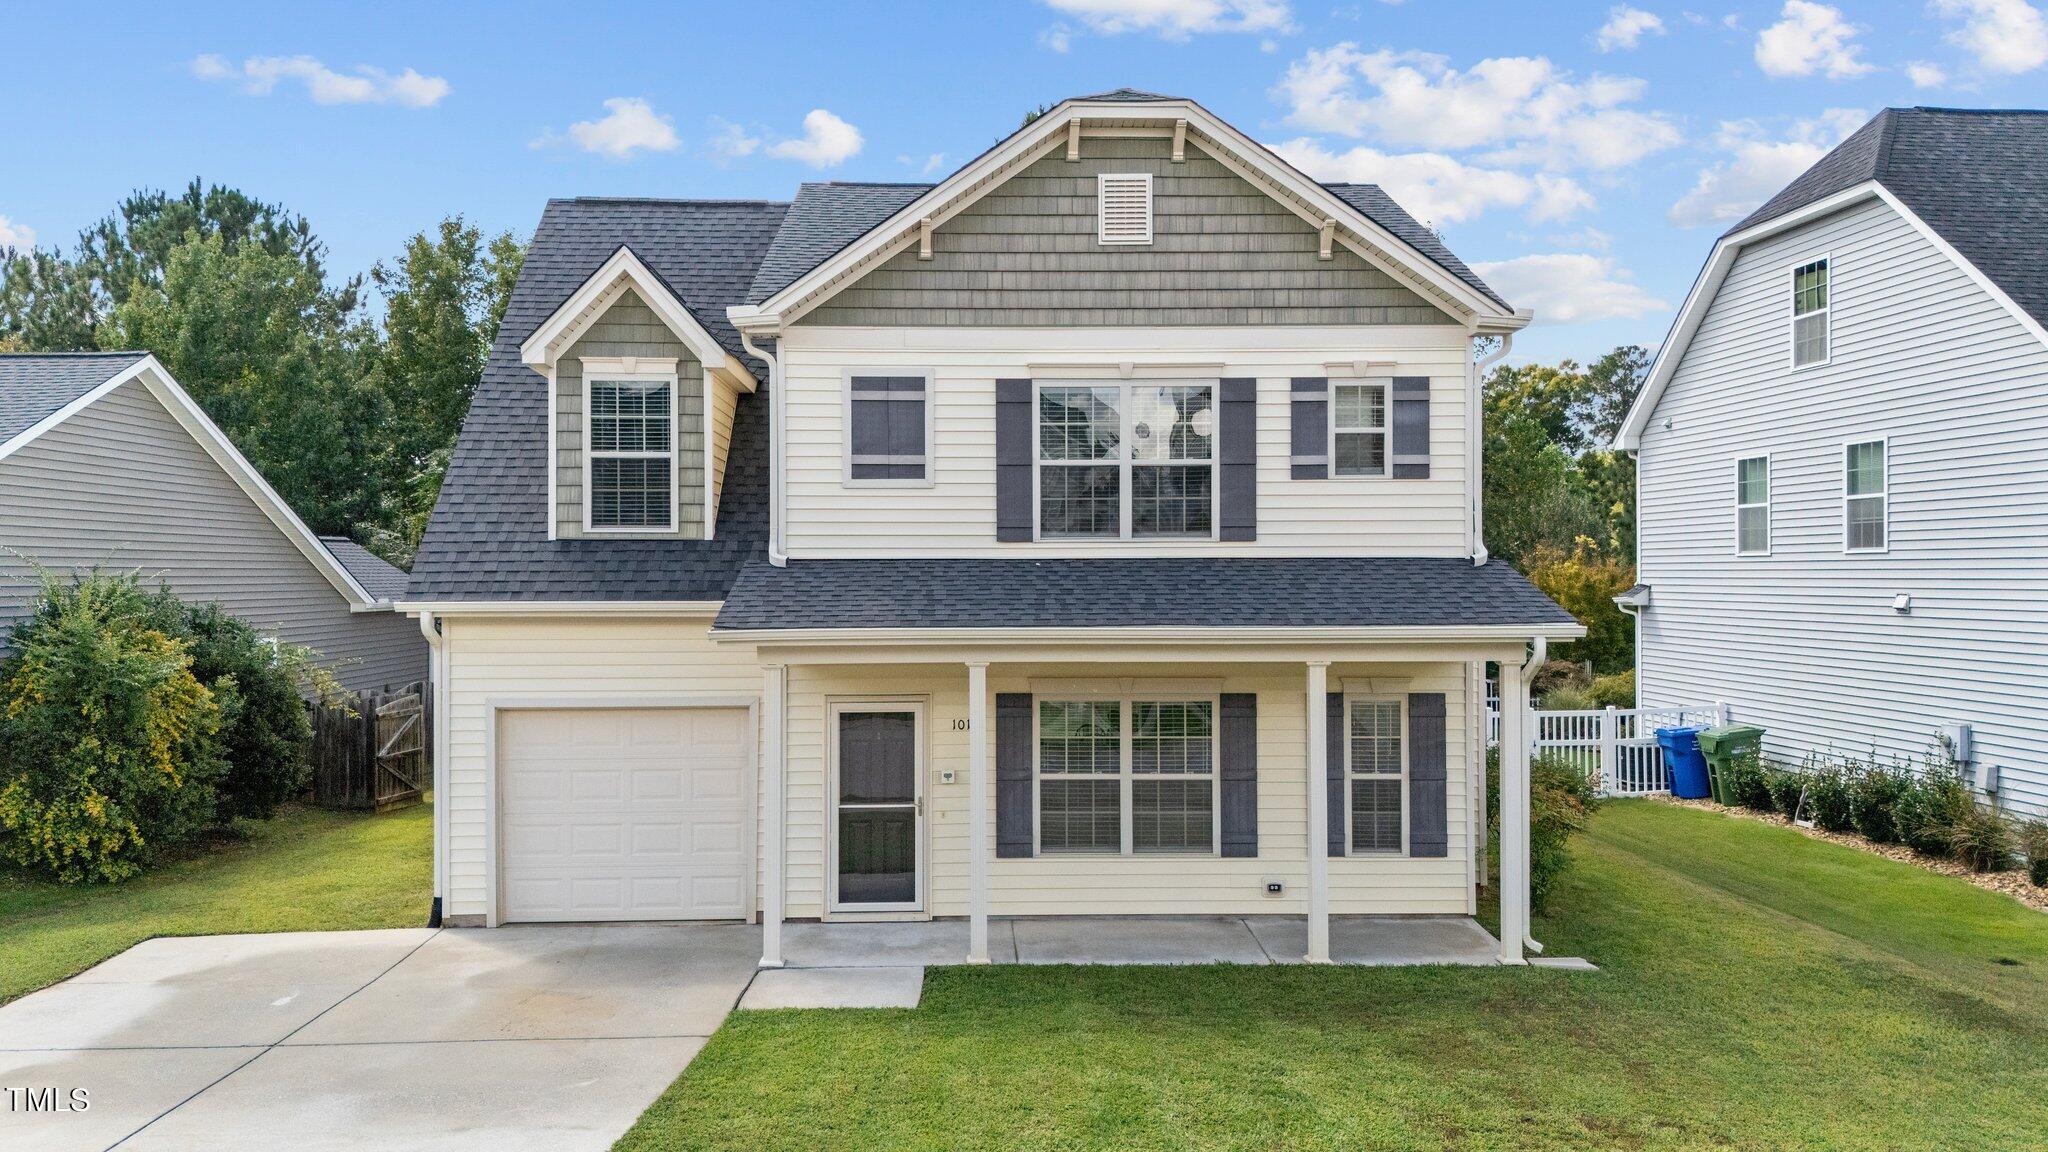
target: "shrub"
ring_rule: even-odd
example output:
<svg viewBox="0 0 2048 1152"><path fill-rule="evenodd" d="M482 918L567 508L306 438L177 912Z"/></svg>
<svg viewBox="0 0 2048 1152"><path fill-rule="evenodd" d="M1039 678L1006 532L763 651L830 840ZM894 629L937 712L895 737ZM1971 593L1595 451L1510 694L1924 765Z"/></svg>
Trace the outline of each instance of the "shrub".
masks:
<svg viewBox="0 0 2048 1152"><path fill-rule="evenodd" d="M1850 803L1850 781L1839 765L1815 759L1809 762L1805 801L1807 809L1817 826L1828 831L1841 833L1853 831Z"/></svg>
<svg viewBox="0 0 2048 1152"><path fill-rule="evenodd" d="M205 827L214 816L214 783L223 770L218 735L221 714L212 694L193 676L184 642L148 626L148 602L133 578L94 574L66 586L47 581L36 613L13 630L10 654L0 664L0 856L67 882L121 880L139 871L149 852L185 840Z"/></svg>
<svg viewBox="0 0 2048 1152"><path fill-rule="evenodd" d="M1944 830L1944 838L1950 851L1957 859L1977 872L1998 872L2012 867L2018 843L2012 821L1994 808L1978 806L1972 801Z"/></svg>
<svg viewBox="0 0 2048 1152"><path fill-rule="evenodd" d="M1567 759L1540 755L1531 762L1530 890L1532 907L1541 911L1558 878L1570 864L1569 842L1572 835L1582 830L1599 802L1588 776ZM1489 833L1496 870L1498 865L1499 801L1499 753L1496 747L1487 753Z"/></svg>
<svg viewBox="0 0 2048 1152"><path fill-rule="evenodd" d="M1898 799L1909 785L1910 776L1898 767L1878 764L1873 761L1856 769L1850 779L1850 811L1852 824L1859 833L1878 844L1896 842L1899 838L1894 809Z"/></svg>
<svg viewBox="0 0 2048 1152"><path fill-rule="evenodd" d="M1753 754L1735 758L1730 765L1729 793L1737 804L1761 812L1772 812L1776 807L1767 772L1760 758Z"/></svg>
<svg viewBox="0 0 2048 1152"><path fill-rule="evenodd" d="M1770 792L1774 808L1789 819L1798 819L1800 804L1808 778L1804 773L1790 769L1773 767L1765 770L1767 786Z"/></svg>
<svg viewBox="0 0 2048 1152"><path fill-rule="evenodd" d="M1567 660L1553 659L1547 661L1530 676L1529 690L1533 696L1539 699L1546 699L1560 689L1569 688L1584 690L1590 687L1593 679L1582 664Z"/></svg>
<svg viewBox="0 0 2048 1152"><path fill-rule="evenodd" d="M1634 708L1636 698L1636 674L1633 669L1621 672L1597 677L1592 681L1589 691L1593 707Z"/></svg>
<svg viewBox="0 0 2048 1152"><path fill-rule="evenodd" d="M1931 856L1946 856L1955 849L1949 831L1967 819L1975 806L1957 768L1952 762L1932 761L1910 780L1895 799L1893 813L1899 840L1915 850Z"/></svg>
<svg viewBox="0 0 2048 1152"><path fill-rule="evenodd" d="M150 620L157 629L186 642L192 655L191 673L214 694L222 712L221 741L228 771L217 787L220 818L270 818L278 804L302 792L309 776L312 731L304 694L329 695L338 690L331 673L317 665L310 649L275 641L214 604L188 605L164 589L150 597Z"/></svg>
<svg viewBox="0 0 2048 1152"><path fill-rule="evenodd" d="M1577 685L1564 685L1553 689L1539 701L1539 708L1552 711L1574 711L1596 709L1603 706L1596 703L1594 695L1590 688Z"/></svg>
<svg viewBox="0 0 2048 1152"><path fill-rule="evenodd" d="M2037 886L2048 888L2048 821L2040 820L2022 822L2017 830L2018 847L2027 856L2027 870L2030 881Z"/></svg>

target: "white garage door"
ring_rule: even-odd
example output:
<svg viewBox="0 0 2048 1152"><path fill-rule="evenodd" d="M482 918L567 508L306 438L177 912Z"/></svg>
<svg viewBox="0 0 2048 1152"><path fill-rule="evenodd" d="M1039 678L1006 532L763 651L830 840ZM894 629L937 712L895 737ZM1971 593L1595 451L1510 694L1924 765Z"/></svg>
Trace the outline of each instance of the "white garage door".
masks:
<svg viewBox="0 0 2048 1152"><path fill-rule="evenodd" d="M497 754L501 808L501 904L507 921L555 921L738 918L748 915L749 876L746 795L753 743L748 710L730 708L508 710L500 713Z"/></svg>

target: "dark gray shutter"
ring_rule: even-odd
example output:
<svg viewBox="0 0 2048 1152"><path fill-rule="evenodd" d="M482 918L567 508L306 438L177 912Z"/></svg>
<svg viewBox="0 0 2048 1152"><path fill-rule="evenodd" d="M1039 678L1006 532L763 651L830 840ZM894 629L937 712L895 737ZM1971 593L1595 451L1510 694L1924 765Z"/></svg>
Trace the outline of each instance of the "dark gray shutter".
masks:
<svg viewBox="0 0 2048 1152"><path fill-rule="evenodd" d="M1394 377L1392 385L1392 414L1391 475L1397 479L1420 479L1430 477L1429 377Z"/></svg>
<svg viewBox="0 0 2048 1152"><path fill-rule="evenodd" d="M1032 396L1032 382L1028 379L997 379L996 385L997 538L999 542L1029 542L1033 537L1034 517L1032 471L1034 458Z"/></svg>
<svg viewBox="0 0 2048 1152"><path fill-rule="evenodd" d="M1000 693L996 694L994 745L996 780L997 857L1002 858L1029 857L1033 854L1035 834L1034 809L1032 797L1032 766L1033 696L1023 693Z"/></svg>
<svg viewBox="0 0 2048 1152"><path fill-rule="evenodd" d="M1413 857L1444 857L1448 855L1447 804L1446 699L1443 693L1414 693L1407 696L1409 751L1409 852Z"/></svg>
<svg viewBox="0 0 2048 1152"><path fill-rule="evenodd" d="M1256 539L1256 380L1251 378L1227 378L1220 381L1218 475L1220 512L1219 539L1223 541L1251 541Z"/></svg>
<svg viewBox="0 0 2048 1152"><path fill-rule="evenodd" d="M1221 753L1220 772L1220 795L1222 830L1221 854L1225 857L1254 857L1258 856L1257 755L1257 696L1252 693L1225 693L1220 696L1219 739Z"/></svg>
<svg viewBox="0 0 2048 1152"><path fill-rule="evenodd" d="M1346 747L1344 698L1341 692L1327 693L1327 732L1328 854L1333 857L1345 856L1346 801L1344 752Z"/></svg>
<svg viewBox="0 0 2048 1152"><path fill-rule="evenodd" d="M928 447L926 437L928 395L925 377L852 376L850 383L849 480L927 480Z"/></svg>
<svg viewBox="0 0 2048 1152"><path fill-rule="evenodd" d="M1329 477L1329 390L1327 378L1292 378L1290 412L1291 477L1297 479L1323 479Z"/></svg>

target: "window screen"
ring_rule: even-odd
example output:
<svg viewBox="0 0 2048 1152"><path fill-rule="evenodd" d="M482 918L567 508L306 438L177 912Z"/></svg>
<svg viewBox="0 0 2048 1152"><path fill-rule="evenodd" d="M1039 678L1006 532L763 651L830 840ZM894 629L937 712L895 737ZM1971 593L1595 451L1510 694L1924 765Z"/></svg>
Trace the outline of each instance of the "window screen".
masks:
<svg viewBox="0 0 2048 1152"><path fill-rule="evenodd" d="M1887 505L1888 501L1886 459L1887 445L1881 440L1848 445L1845 451L1845 542L1848 550L1881 550L1887 547Z"/></svg>
<svg viewBox="0 0 2048 1152"><path fill-rule="evenodd" d="M1828 262L1824 259L1798 267L1793 274L1793 363L1795 367L1824 362L1830 356L1829 339L1830 294Z"/></svg>
<svg viewBox="0 0 2048 1152"><path fill-rule="evenodd" d="M1737 548L1740 554L1763 554L1770 550L1769 460L1766 456L1738 460L1736 468Z"/></svg>

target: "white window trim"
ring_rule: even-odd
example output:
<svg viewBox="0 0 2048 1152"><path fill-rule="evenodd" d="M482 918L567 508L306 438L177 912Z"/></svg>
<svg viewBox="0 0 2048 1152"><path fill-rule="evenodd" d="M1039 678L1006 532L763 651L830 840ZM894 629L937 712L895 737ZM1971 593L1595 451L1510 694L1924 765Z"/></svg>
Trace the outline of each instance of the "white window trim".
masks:
<svg viewBox="0 0 2048 1152"><path fill-rule="evenodd" d="M1146 692L1111 694L1078 692L1033 694L1031 751L1033 858L1220 858L1222 849L1221 729L1220 692ZM1119 772L1113 778L1105 774L1053 774L1062 779L1116 780L1119 785L1120 847L1117 851L1060 849L1048 853L1042 848L1043 816L1040 785L1047 775L1041 771L1041 706L1048 703L1116 703L1119 707ZM1212 829L1210 850L1134 850L1133 782L1140 779L1207 779L1211 784ZM1208 703L1211 708L1211 768L1206 777L1189 774L1134 774L1134 705L1138 703Z"/></svg>
<svg viewBox="0 0 2048 1152"><path fill-rule="evenodd" d="M629 369L591 358L582 363L582 528L587 535L665 537L680 534L681 479L680 474L680 428L681 420L679 375L674 361L655 362L666 367L652 367L643 360ZM670 439L667 454L670 463L669 522L666 527L644 526L595 526L592 517L593 460L597 458L658 458L661 453L639 452L597 452L593 449L592 385L598 382L665 383L670 387L669 408Z"/></svg>
<svg viewBox="0 0 2048 1152"><path fill-rule="evenodd" d="M1409 858L1411 854L1410 806L1412 743L1410 738L1408 711L1405 698L1386 694L1347 693L1343 696L1343 796L1344 825L1343 838L1344 856L1355 858ZM1351 745L1352 741L1351 710L1354 703L1392 703L1399 718L1401 749L1400 796L1401 846L1399 850L1361 850L1354 847L1352 811L1352 783L1359 779L1375 780L1388 778L1386 774L1361 774L1352 772Z"/></svg>
<svg viewBox="0 0 2048 1152"><path fill-rule="evenodd" d="M1845 554L1888 554L1892 538L1889 523L1890 501L1889 471L1892 459L1889 447L1889 436L1859 438L1843 442L1839 459L1842 488L1841 525L1843 531L1842 549ZM1884 544L1879 547L1851 547L1849 541L1849 504L1852 499L1869 499L1874 497L1882 499ZM1880 491L1851 497L1848 490L1850 448L1874 443L1880 445L1883 456Z"/></svg>
<svg viewBox="0 0 2048 1152"><path fill-rule="evenodd" d="M929 488L935 486L936 461L935 370L928 368L867 367L845 369L842 374L842 488ZM921 377L924 382L925 455L921 461L925 475L920 479L856 479L853 475L853 382L856 377Z"/></svg>
<svg viewBox="0 0 2048 1152"><path fill-rule="evenodd" d="M1056 379L1032 380L1032 498L1033 540L1058 543L1118 541L1143 544L1216 542L1220 533L1220 474L1221 418L1220 379L1144 379L1122 380ZM1208 461L1179 461L1183 464L1206 464L1210 469L1210 530L1206 535L1178 534L1135 534L1133 520L1133 467L1173 465L1175 461L1153 461L1139 466L1132 456L1132 428L1135 416L1129 397L1133 387L1200 386L1210 388L1212 417L1211 452ZM1041 392L1045 388L1082 388L1115 387L1121 392L1118 456L1114 460L1120 470L1118 535L1045 534L1042 500L1042 478L1045 467L1077 467L1110 461L1047 461L1043 456Z"/></svg>
<svg viewBox="0 0 2048 1152"><path fill-rule="evenodd" d="M1391 477L1393 404L1392 377L1363 377L1329 378L1326 396L1326 443L1327 474L1329 479L1350 481L1387 479ZM1353 387L1375 387L1381 390L1383 422L1378 431L1383 439L1381 469L1377 472L1341 473L1338 467L1336 446L1338 433L1336 392L1340 386ZM1368 432L1372 429L1347 429L1356 432Z"/></svg>
<svg viewBox="0 0 2048 1152"><path fill-rule="evenodd" d="M1098 179L1097 215L1098 219L1098 244L1104 246L1147 246L1152 244L1155 232L1156 205L1154 183L1151 173L1099 173ZM1113 239L1108 235L1106 205L1109 183L1114 180L1139 180L1143 182L1145 210L1144 232L1141 239Z"/></svg>
<svg viewBox="0 0 2048 1152"><path fill-rule="evenodd" d="M827 705L826 863L827 912L841 919L859 919L865 913L884 914L920 913L926 910L928 895L928 826L925 800L927 764L927 700L921 697L853 698L829 697ZM912 902L843 904L839 894L838 841L839 813L840 717L845 712L904 712L913 715L915 768L913 773L916 892ZM854 805L850 807L896 807L892 805Z"/></svg>
<svg viewBox="0 0 2048 1152"><path fill-rule="evenodd" d="M1787 285L1786 312L1788 319L1788 337L1787 362L1789 369L1794 372L1823 367L1831 363L1834 346L1832 336L1832 313L1835 296L1834 267L1831 252L1824 252L1795 262L1787 270ZM1824 264L1826 271L1826 304L1815 312L1797 313L1797 277L1799 270L1815 263ZM1802 364L1797 361L1797 321L1804 316L1822 316L1827 353L1823 358Z"/></svg>
<svg viewBox="0 0 2048 1152"><path fill-rule="evenodd" d="M1770 556L1773 540L1772 506L1773 464L1771 454L1767 452L1741 455L1733 461L1733 477L1735 489L1734 544L1735 555L1739 557ZM1760 459L1765 462L1765 497L1761 504L1743 504L1741 493L1741 468L1744 463ZM1763 508L1765 525L1765 547L1760 550L1744 550L1742 546L1741 514L1744 510L1759 507Z"/></svg>

